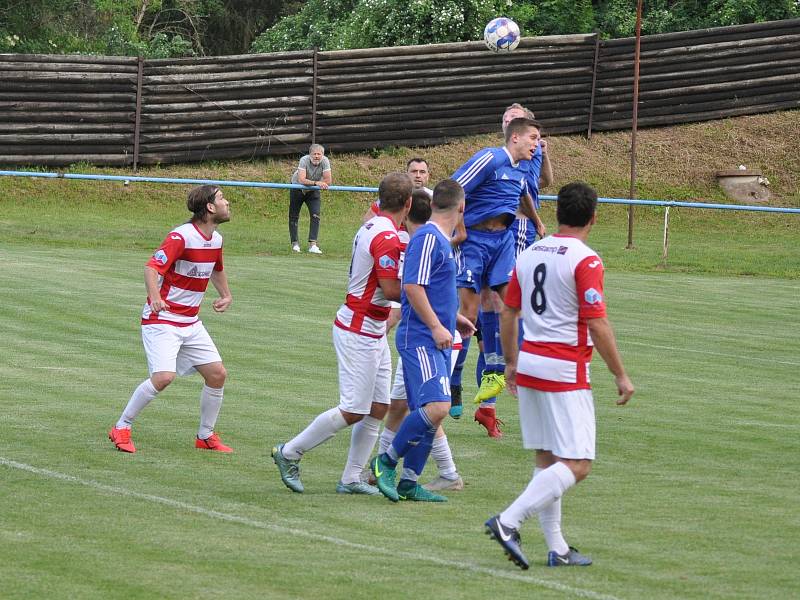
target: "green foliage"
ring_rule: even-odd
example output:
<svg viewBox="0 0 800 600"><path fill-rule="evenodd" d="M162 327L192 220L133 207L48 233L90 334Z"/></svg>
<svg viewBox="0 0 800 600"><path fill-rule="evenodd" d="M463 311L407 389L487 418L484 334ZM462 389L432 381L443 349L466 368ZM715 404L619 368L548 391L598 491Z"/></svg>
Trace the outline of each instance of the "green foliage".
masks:
<svg viewBox="0 0 800 600"><path fill-rule="evenodd" d="M0 52L23 53L71 53L117 55L141 55L154 58L196 55L216 55L308 49L340 49L480 40L485 23L502 14L516 20L525 36L580 33L600 30L605 37L622 37L634 35L636 0L318 0L282 2L278 0L32 0L0 3ZM644 4L643 33L648 34L800 17L799 0L649 0Z"/></svg>
<svg viewBox="0 0 800 600"><path fill-rule="evenodd" d="M800 17L800 3L796 0L712 0L705 2L694 0L650 0L643 5L642 34L652 34L778 20ZM607 37L629 37L635 35L636 5L635 0L607 0L599 2L594 2L596 15L597 29Z"/></svg>
<svg viewBox="0 0 800 600"><path fill-rule="evenodd" d="M505 14L516 19L523 28L534 20L536 8L521 2L519 11L514 10L515 5L505 0L477 0L455 1L416 0L412 2L399 2L395 0L311 0L297 13L280 21L257 38L251 49L255 52L308 49L316 47L327 50L353 48L409 45L481 39L484 25L494 17Z"/></svg>
<svg viewBox="0 0 800 600"><path fill-rule="evenodd" d="M315 47L326 50L480 40L485 23L495 16L506 15L516 20L525 36L581 33L600 31L606 37L626 37L634 34L636 15L636 0L542 0L536 1L480 0L310 0L297 12L282 19L261 34L250 47L252 52L263 52L308 49ZM714 0L703 2L695 0L651 0L644 4L643 32L649 34L800 17L800 3L795 0Z"/></svg>

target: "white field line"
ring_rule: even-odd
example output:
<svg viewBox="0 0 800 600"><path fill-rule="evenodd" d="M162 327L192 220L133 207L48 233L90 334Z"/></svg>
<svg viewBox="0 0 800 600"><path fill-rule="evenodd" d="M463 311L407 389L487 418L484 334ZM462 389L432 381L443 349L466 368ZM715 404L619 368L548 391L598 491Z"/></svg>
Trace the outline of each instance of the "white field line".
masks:
<svg viewBox="0 0 800 600"><path fill-rule="evenodd" d="M794 366L800 366L800 362L792 361L783 361L770 358L764 358L740 355L703 350L690 349L682 347L676 347L626 340L624 337L617 342L623 346L627 344L674 351L695 353L739 359L743 361L759 361L774 364L778 364Z"/></svg>
<svg viewBox="0 0 800 600"><path fill-rule="evenodd" d="M585 589L568 586L561 583L511 571L505 571L464 562L445 559L430 555L368 545L336 537L311 532L214 510L172 499L143 493L80 478L0 457L0 465L38 475L47 478L85 486L110 494L138 499L157 504L227 522L235 523L249 527L302 537L311 540L362 551L372 554L425 562L497 578L515 581L568 594L572 596L597 600L620 600L616 597Z"/></svg>

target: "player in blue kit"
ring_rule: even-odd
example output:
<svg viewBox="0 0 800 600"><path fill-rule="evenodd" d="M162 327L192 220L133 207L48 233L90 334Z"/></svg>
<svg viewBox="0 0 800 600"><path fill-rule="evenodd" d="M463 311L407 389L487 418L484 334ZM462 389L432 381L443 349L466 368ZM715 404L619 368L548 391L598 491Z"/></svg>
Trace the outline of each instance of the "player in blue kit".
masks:
<svg viewBox="0 0 800 600"><path fill-rule="evenodd" d="M477 323L481 290L491 289L503 295L515 261L514 238L509 226L514 220L520 204L520 197L529 195L530 163L539 146L539 126L536 121L524 117L511 120L505 128L505 146L501 148L486 148L478 152L451 176L464 188L466 199L464 221L467 231L467 238L460 246L462 266L458 279L461 313L473 323ZM481 323L485 356L494 358L492 370L487 374L488 396L482 384L481 393L485 399L495 395L504 388L502 373L493 372L498 370L497 362L502 355L499 340L499 327L496 313L488 312Z"/></svg>
<svg viewBox="0 0 800 600"><path fill-rule="evenodd" d="M538 214L540 186L552 184L553 176L546 140L541 139L529 162L524 160L519 166L527 165L527 180L528 194L521 197L515 220L510 227L513 236L516 256L535 241L537 235L542 238L546 233L544 224ZM475 413L475 420L485 427L489 437L498 438L503 437L499 426L502 422L497 418L495 407L497 393L504 387L503 374L505 365L501 353L486 355L481 348L476 372L479 389L474 402L480 404ZM503 303L499 295L485 288L481 293L481 307L478 318L478 329L490 330L495 337L499 333L494 325L499 322L499 314L502 310ZM450 413L461 411L460 401L461 395L461 374L469 346L469 339L459 357L452 376L453 408ZM512 103L504 112L501 121L503 134L511 121L517 118L535 119L533 112L520 104ZM500 344L495 344L499 351Z"/></svg>
<svg viewBox="0 0 800 600"><path fill-rule="evenodd" d="M456 287L457 267L450 238L464 209L464 195L461 186L450 178L439 183L434 189L431 220L417 229L406 248L402 279L401 319L396 331L396 345L403 362L403 371L410 413L404 420L387 451L373 459L371 467L380 491L392 501L407 500L442 502L447 499L424 488L417 483L429 455L437 429L450 410L450 355L458 314L458 295ZM400 480L395 487L397 464L402 457L404 464Z"/></svg>

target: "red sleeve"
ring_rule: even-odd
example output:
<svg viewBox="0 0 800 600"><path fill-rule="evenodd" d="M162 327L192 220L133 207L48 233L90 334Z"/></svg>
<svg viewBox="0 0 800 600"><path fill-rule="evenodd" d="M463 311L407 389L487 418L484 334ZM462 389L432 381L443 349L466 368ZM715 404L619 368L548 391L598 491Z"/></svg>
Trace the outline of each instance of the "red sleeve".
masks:
<svg viewBox="0 0 800 600"><path fill-rule="evenodd" d="M216 271L223 271L224 267L223 262L223 251L221 247L219 250L219 257L214 267L215 272Z"/></svg>
<svg viewBox="0 0 800 600"><path fill-rule="evenodd" d="M181 235L173 231L168 234L168 235L146 264L146 265L156 270L159 274L164 275L182 254L185 248L185 240Z"/></svg>
<svg viewBox="0 0 800 600"><path fill-rule="evenodd" d="M401 249L401 243L397 234L387 232L375 236L370 245L370 250L374 263L374 269L377 277L384 279L395 279L399 278L399 273Z"/></svg>
<svg viewBox="0 0 800 600"><path fill-rule="evenodd" d="M512 272L510 280L507 286L504 301L507 306L519 310L521 309L521 290L517 276L516 267Z"/></svg>
<svg viewBox="0 0 800 600"><path fill-rule="evenodd" d="M580 262L575 269L576 290L579 302L579 318L600 318L606 316L606 306L604 301L603 280L604 270L602 262L598 256L589 256Z"/></svg>

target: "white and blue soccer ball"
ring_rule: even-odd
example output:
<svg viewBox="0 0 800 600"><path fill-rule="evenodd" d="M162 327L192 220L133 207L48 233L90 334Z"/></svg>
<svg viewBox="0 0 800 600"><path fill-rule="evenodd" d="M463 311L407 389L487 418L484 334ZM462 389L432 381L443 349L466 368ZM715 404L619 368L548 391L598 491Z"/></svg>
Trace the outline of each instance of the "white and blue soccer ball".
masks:
<svg viewBox="0 0 800 600"><path fill-rule="evenodd" d="M486 26L484 32L484 39L487 47L494 52L509 52L514 50L518 45L520 41L520 30L517 24L512 20L506 17L499 17L490 21Z"/></svg>

